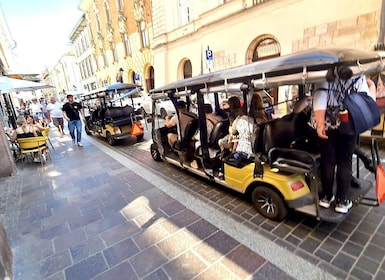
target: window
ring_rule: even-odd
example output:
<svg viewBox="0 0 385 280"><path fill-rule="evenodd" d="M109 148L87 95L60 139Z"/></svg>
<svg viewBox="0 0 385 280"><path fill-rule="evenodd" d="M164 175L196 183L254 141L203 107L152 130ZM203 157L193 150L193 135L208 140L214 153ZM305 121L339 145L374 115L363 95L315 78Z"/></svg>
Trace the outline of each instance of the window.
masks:
<svg viewBox="0 0 385 280"><path fill-rule="evenodd" d="M261 39L255 47L253 54L253 57L252 62L257 61L263 59L279 56L280 54L280 47L279 43L275 41L275 39L267 37L262 37Z"/></svg>
<svg viewBox="0 0 385 280"><path fill-rule="evenodd" d="M104 1L104 7L106 19L107 24L111 24L111 21L110 10L108 1Z"/></svg>
<svg viewBox="0 0 385 280"><path fill-rule="evenodd" d="M80 65L81 78L84 79L86 78L84 67L84 63L83 61Z"/></svg>
<svg viewBox="0 0 385 280"><path fill-rule="evenodd" d="M115 45L116 44L111 44L111 49L113 54L113 58L114 62L118 62L118 54L117 49Z"/></svg>
<svg viewBox="0 0 385 280"><path fill-rule="evenodd" d="M189 23L191 19L190 18L190 0L179 0L179 21L180 27Z"/></svg>
<svg viewBox="0 0 385 280"><path fill-rule="evenodd" d="M125 51L125 56L130 56L132 54L131 50L130 43L129 39L128 34L124 34L123 38Z"/></svg>
<svg viewBox="0 0 385 280"><path fill-rule="evenodd" d="M101 26L99 14L95 1L93 4L93 9L95 17L96 24L97 28L97 31L100 32L101 28Z"/></svg>
<svg viewBox="0 0 385 280"><path fill-rule="evenodd" d="M105 54L103 51L102 55L103 61L103 65L104 67L108 66L107 59Z"/></svg>
<svg viewBox="0 0 385 280"><path fill-rule="evenodd" d="M192 65L190 60L188 60L184 63L183 68L183 78L188 78L192 77Z"/></svg>
<svg viewBox="0 0 385 280"><path fill-rule="evenodd" d="M147 35L146 25L144 21L142 21L139 23L141 38L142 48L146 48L149 47L148 34Z"/></svg>
<svg viewBox="0 0 385 280"><path fill-rule="evenodd" d="M92 62L91 57L87 59L88 65L89 70L90 68L90 75L88 76L90 76L94 75L94 71Z"/></svg>
<svg viewBox="0 0 385 280"><path fill-rule="evenodd" d="M117 5L118 11L123 11L124 9L124 0L117 0Z"/></svg>

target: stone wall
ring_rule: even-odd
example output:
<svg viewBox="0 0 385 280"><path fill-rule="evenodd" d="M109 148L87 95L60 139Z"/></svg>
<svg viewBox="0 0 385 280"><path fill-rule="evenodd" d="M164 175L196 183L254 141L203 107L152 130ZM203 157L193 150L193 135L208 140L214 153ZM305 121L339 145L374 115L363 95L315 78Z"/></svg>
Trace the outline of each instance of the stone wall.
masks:
<svg viewBox="0 0 385 280"><path fill-rule="evenodd" d="M292 46L293 52L319 47L342 47L340 46L369 50L373 50L377 42L379 31L380 11L354 16L336 21L332 21L324 24L312 26L304 29L302 39L293 41L293 45Z"/></svg>

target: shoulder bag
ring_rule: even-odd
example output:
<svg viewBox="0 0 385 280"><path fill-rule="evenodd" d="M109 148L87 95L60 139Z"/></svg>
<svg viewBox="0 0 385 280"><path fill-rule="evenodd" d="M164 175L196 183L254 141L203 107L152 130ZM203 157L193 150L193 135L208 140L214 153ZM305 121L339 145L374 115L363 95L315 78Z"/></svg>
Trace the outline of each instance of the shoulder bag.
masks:
<svg viewBox="0 0 385 280"><path fill-rule="evenodd" d="M380 112L376 103L366 92L350 92L344 97L343 103L349 113L349 117L353 123L355 134L358 135L374 127L380 123Z"/></svg>

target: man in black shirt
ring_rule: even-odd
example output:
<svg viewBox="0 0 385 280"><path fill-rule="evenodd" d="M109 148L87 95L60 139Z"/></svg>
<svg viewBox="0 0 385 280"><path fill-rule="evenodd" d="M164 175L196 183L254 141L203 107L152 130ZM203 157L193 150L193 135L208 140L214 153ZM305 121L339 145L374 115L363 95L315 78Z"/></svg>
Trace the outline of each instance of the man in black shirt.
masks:
<svg viewBox="0 0 385 280"><path fill-rule="evenodd" d="M83 145L81 142L82 123L80 118L82 118L84 122L85 120L83 109L81 103L75 102L74 103L73 96L74 95L68 94L67 97L68 102L64 104L62 109L63 113L63 117L67 120L68 124L68 128L74 145L77 142L78 147L82 147ZM76 131L76 139L77 141L75 143L75 129Z"/></svg>

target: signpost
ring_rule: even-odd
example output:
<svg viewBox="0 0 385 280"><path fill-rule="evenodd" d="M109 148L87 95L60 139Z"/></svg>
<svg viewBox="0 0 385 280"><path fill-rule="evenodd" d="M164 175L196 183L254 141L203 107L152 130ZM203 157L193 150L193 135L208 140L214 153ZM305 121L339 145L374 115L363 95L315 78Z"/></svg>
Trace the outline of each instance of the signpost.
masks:
<svg viewBox="0 0 385 280"><path fill-rule="evenodd" d="M213 51L209 49L209 46L207 46L206 55L206 61L207 67L210 73L213 69Z"/></svg>

